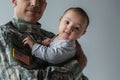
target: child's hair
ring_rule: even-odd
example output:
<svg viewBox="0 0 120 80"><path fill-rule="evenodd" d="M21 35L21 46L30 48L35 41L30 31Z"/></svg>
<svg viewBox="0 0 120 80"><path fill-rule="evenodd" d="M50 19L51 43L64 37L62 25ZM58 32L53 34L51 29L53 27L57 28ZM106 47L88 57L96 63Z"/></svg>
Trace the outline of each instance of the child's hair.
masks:
<svg viewBox="0 0 120 80"><path fill-rule="evenodd" d="M64 13L64 15L67 11L72 10L76 11L74 12L78 12L78 13L86 18L87 22L86 29L88 27L89 23L89 17L86 12L86 11L79 7L70 7L72 8L68 8Z"/></svg>

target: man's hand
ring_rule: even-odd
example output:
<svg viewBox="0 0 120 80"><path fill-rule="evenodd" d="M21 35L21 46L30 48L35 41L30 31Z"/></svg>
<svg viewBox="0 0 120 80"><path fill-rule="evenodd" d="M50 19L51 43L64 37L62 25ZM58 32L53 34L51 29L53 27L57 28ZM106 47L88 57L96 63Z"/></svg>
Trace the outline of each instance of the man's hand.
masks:
<svg viewBox="0 0 120 80"><path fill-rule="evenodd" d="M75 56L77 59L79 63L82 70L86 67L87 63L87 58L84 53L82 49L80 43L79 45L78 41L76 41L76 45L77 49L76 56Z"/></svg>

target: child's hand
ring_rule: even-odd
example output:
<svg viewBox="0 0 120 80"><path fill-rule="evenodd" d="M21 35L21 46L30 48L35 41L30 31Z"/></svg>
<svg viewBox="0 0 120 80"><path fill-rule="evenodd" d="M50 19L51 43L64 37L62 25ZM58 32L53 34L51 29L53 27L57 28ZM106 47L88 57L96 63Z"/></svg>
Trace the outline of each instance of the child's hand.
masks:
<svg viewBox="0 0 120 80"><path fill-rule="evenodd" d="M30 48L32 48L35 43L30 37L25 37L27 38L24 38L22 42L23 42L23 45L29 45Z"/></svg>
<svg viewBox="0 0 120 80"><path fill-rule="evenodd" d="M48 46L50 44L51 40L48 38L46 38L46 39L42 41L42 43L43 45Z"/></svg>

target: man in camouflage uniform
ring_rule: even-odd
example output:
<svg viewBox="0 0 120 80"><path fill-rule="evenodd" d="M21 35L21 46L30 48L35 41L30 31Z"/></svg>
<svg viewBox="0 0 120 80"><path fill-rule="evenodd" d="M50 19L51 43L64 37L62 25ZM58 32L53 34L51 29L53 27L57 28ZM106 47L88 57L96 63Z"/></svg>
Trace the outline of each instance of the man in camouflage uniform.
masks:
<svg viewBox="0 0 120 80"><path fill-rule="evenodd" d="M31 56L31 52L30 48L26 45L27 46L23 46L22 40L27 36L29 36L39 43L47 37L51 38L55 35L52 33L41 29L41 24L37 22L42 16L46 6L46 0L11 0L12 4L14 8L14 16L12 20L11 21L4 25L0 26L0 80L87 80L87 79L82 73L82 71L86 64L86 58L81 49L80 45L77 43L76 43L78 47L78 53L76 58L79 57L78 60L78 61L74 59L71 59L66 62L59 64L53 65L39 59L33 56Z"/></svg>

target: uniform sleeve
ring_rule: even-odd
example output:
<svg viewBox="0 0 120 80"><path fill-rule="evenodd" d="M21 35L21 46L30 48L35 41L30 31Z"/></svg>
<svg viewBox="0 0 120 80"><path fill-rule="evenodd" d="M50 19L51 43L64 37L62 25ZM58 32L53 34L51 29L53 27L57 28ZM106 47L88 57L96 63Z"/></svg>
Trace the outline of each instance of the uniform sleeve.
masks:
<svg viewBox="0 0 120 80"><path fill-rule="evenodd" d="M6 44L5 35L6 37L5 32L5 31L4 27L6 26L0 26L0 49L1 53L0 54L2 54L2 52L5 52Z"/></svg>
<svg viewBox="0 0 120 80"><path fill-rule="evenodd" d="M41 45L42 44L36 44L34 45L32 50L32 54L39 58L44 60L50 63L55 64L61 63L75 56L75 52L76 52L75 46L72 42L66 41L62 41L58 42L53 42L52 45L51 43L49 47Z"/></svg>

